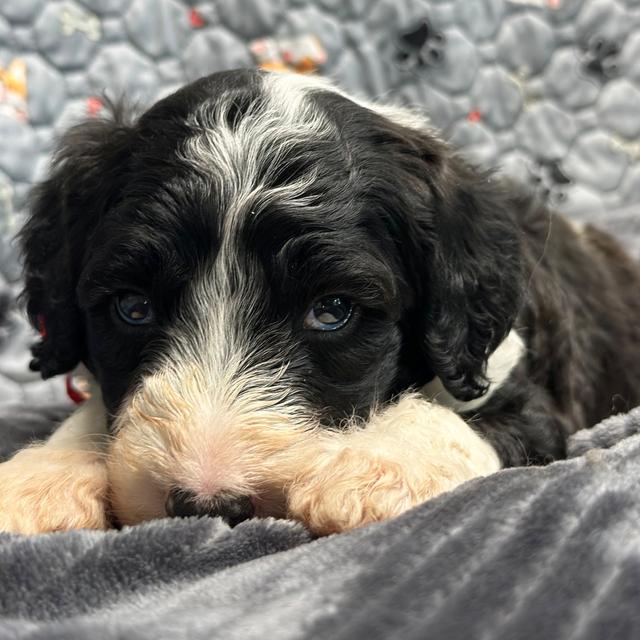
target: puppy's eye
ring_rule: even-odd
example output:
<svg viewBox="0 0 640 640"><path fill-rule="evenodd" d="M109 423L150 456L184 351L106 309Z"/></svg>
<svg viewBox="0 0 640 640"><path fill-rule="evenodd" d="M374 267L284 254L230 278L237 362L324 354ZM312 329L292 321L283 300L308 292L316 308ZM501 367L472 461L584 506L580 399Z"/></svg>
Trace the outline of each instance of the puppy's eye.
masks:
<svg viewBox="0 0 640 640"><path fill-rule="evenodd" d="M349 300L336 296L327 296L314 302L311 308L304 319L304 329L323 331L333 331L341 328L349 321L352 311L352 305Z"/></svg>
<svg viewBox="0 0 640 640"><path fill-rule="evenodd" d="M119 317L125 322L132 325L142 325L151 323L154 318L153 310L147 297L141 294L131 292L127 292L116 297L115 304Z"/></svg>

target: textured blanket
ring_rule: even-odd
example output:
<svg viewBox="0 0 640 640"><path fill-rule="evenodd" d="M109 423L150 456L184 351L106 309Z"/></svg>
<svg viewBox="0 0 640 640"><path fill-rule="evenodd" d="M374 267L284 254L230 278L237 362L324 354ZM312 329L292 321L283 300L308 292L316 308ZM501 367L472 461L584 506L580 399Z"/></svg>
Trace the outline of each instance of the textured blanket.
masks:
<svg viewBox="0 0 640 640"><path fill-rule="evenodd" d="M0 533L0 638L180 639L326 639L435 640L571 638L575 639L640 638L640 434L640 408L573 437L572 453L584 455L546 467L509 470L469 483L392 521L315 541L299 526L286 521L251 520L231 530L218 519L163 520L113 533L76 532L27 538Z"/></svg>

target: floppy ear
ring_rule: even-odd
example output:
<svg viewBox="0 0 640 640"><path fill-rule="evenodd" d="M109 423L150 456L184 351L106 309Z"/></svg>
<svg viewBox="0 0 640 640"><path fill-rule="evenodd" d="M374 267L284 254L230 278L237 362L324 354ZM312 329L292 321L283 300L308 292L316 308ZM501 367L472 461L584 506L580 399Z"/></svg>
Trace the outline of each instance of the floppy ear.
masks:
<svg viewBox="0 0 640 640"><path fill-rule="evenodd" d="M476 171L455 157L450 157L445 163L431 188L433 195L433 227L435 235L431 250L431 259L424 265L427 290L423 292L422 301L424 305L423 348L426 356L445 387L461 401L480 397L488 389L486 370L488 358L508 334L521 303L522 279L520 242L509 200L496 179L489 174Z"/></svg>
<svg viewBox="0 0 640 640"><path fill-rule="evenodd" d="M76 288L87 238L117 193L118 177L126 160L129 128L125 125L122 110L116 107L110 119L98 119L85 122L71 129L62 140L52 162L50 177L34 188L31 198L29 216L20 234L24 263L25 286L23 296L31 323L40 330L41 338L31 349L34 357L30 366L45 378L70 371L85 357L84 326L76 300Z"/></svg>
<svg viewBox="0 0 640 640"><path fill-rule="evenodd" d="M396 122L391 123L395 144L386 147L394 154L388 160L388 173L399 176L402 188L395 184L395 194L394 233L413 296L408 330L416 348L421 354L426 374L438 376L447 390L459 400L470 400L481 396L488 388L486 370L488 358L509 332L519 308L522 292L522 278L520 237L514 216L515 206L502 183L490 173L481 172L464 162L448 145L426 130Z"/></svg>

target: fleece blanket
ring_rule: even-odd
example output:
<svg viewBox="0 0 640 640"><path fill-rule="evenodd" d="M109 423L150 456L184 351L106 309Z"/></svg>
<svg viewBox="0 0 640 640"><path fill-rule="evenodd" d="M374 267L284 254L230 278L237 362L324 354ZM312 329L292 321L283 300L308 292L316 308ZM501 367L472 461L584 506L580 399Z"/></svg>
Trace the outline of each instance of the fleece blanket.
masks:
<svg viewBox="0 0 640 640"><path fill-rule="evenodd" d="M299 525L286 521L252 520L230 529L219 519L162 520L117 532L74 532L29 538L0 533L0 639L92 639L303 639L436 640L569 638L573 640L634 639L640 636L640 408L613 418L594 429L576 434L571 444L572 459L545 467L507 470L469 483L394 520L314 541Z"/></svg>

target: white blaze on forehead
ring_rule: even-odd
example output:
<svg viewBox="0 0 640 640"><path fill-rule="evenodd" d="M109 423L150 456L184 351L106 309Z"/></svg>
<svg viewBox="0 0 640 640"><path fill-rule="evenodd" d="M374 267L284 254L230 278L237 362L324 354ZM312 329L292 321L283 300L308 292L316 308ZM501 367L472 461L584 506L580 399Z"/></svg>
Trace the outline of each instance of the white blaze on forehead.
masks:
<svg viewBox="0 0 640 640"><path fill-rule="evenodd" d="M337 133L331 121L314 107L309 95L312 88L305 86L298 86L279 80L277 76L265 76L259 89L249 88L246 97L231 88L227 97L223 94L202 105L190 116L189 123L196 132L186 141L183 153L184 159L211 180L214 188L225 211L220 213L223 224L223 231L227 233L238 226L241 218L249 214L254 201L267 202L275 199L304 203L305 190L313 181L314 175L304 175L298 180L277 187L269 185L290 152L298 145L306 141L327 138ZM242 113L235 118L234 111L241 108ZM248 105L243 102L251 98L252 102Z"/></svg>
<svg viewBox="0 0 640 640"><path fill-rule="evenodd" d="M201 277L200 293L194 292L193 296L208 327L207 333L212 341L207 348L229 352L229 341L235 345L250 337L243 335L239 326L238 309L244 309L246 319L249 305L254 303L257 294L246 264L241 258L238 240L248 218L270 202L303 206L311 204L314 199L307 194L315 179L312 170L289 182L274 184L274 178L298 145L310 140L325 139L335 135L335 129L328 118L314 108L309 96L310 86L288 82L285 76L265 75L258 87L248 87L246 96L231 88L228 93L203 104L191 115L189 123L195 132L185 143L182 152L183 158L211 183L211 188L221 209L211 213L219 218L218 254L212 269ZM234 339L230 341L230 332L234 332Z"/></svg>
<svg viewBox="0 0 640 640"><path fill-rule="evenodd" d="M313 141L341 137L336 125L313 100L313 94L328 92L336 94L399 125L418 131L428 130L428 121L424 114L403 107L376 103L348 95L323 78L290 73L268 73L260 76L261 83L258 88L248 88L247 96L241 96L236 89L230 89L227 96L223 95L201 105L187 120L196 132L186 141L182 158L212 180L226 210L221 217L225 234L238 226L242 218L249 214L254 201L267 202L277 199L305 205L305 192L316 176L311 172L281 186L270 186L270 181L286 161L287 155L298 145ZM250 105L241 104L252 90L255 97ZM234 117L234 111L239 107L244 107L238 118Z"/></svg>
<svg viewBox="0 0 640 640"><path fill-rule="evenodd" d="M258 88L249 88L246 96L234 89L202 105L192 114L189 122L195 133L185 142L182 157L209 181L221 210L211 213L219 218L218 251L214 262L194 279L186 303L189 320L172 335L171 361L183 363L191 362L204 371L204 379L211 381L207 394L212 405L230 407L248 396L247 388L252 388L254 405L278 404L280 410L295 403L285 386L278 384L286 357L283 346L278 352L267 336L257 336L251 329L251 318L260 315L261 297L265 293L258 288L255 269L237 242L248 218L269 202L302 206L311 204L313 200L307 193L315 178L312 170L289 182L274 184L274 178L298 146L309 140L325 139L336 135L333 123L312 105L309 85L289 83L284 76L266 75Z"/></svg>
<svg viewBox="0 0 640 640"><path fill-rule="evenodd" d="M273 179L286 165L296 148L310 142L341 137L336 125L313 100L313 94L324 92L334 93L362 107L407 128L424 131L428 128L424 115L396 106L378 104L349 96L323 78L289 73L267 73L260 76L260 84L256 87L248 87L245 95L233 88L198 107L188 120L195 133L185 142L182 152L183 159L212 182L212 187L223 210L216 213L220 216L220 242L223 253L233 253L231 245L242 228L245 220L262 205L274 201L302 206L312 204L316 198L307 194L317 177L312 168L296 179L273 186ZM242 110L236 118L235 110Z"/></svg>

